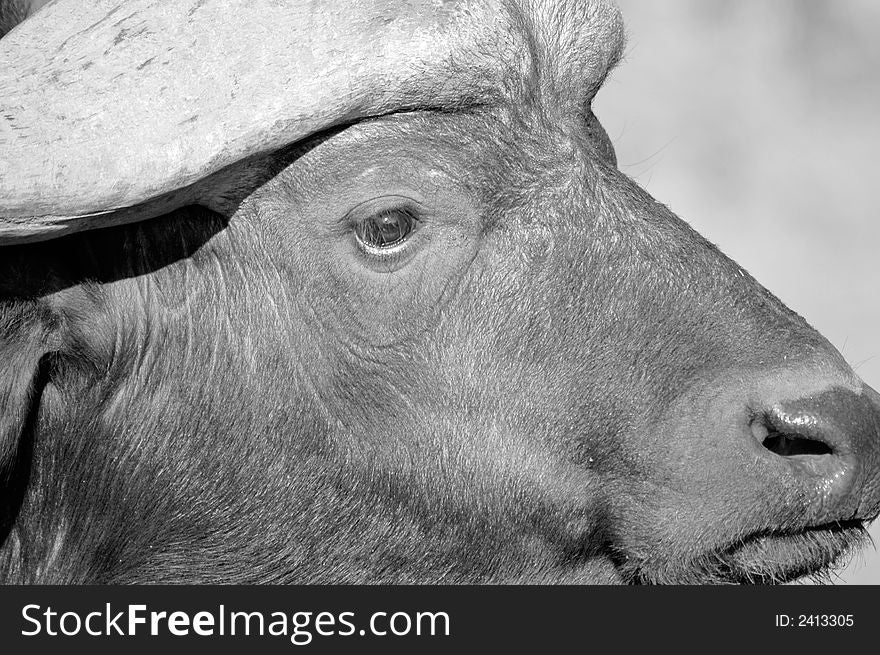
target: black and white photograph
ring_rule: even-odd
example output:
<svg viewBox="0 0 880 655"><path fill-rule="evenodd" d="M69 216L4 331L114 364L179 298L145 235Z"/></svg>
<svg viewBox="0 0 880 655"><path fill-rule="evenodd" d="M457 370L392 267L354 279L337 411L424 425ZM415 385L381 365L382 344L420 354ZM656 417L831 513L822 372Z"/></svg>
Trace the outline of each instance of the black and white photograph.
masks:
<svg viewBox="0 0 880 655"><path fill-rule="evenodd" d="M779 632L870 630L870 605L847 604L847 589L880 584L880 375L880 227L876 199L880 148L880 2L860 0L0 0L0 573L3 634L62 648L65 638L282 636L298 647L330 635L339 649L356 647L358 636L437 640L474 616L432 594L534 594L552 603L574 585L597 604L616 586L662 586L652 599L741 584L790 589L804 603L799 614L782 602L762 619ZM306 612L230 609L237 587L252 600L283 586L344 601L383 589L402 598L372 613L299 607ZM209 586L223 605L176 607L172 590ZM136 590L163 592L166 605L137 604ZM834 586L836 606L818 601Z"/></svg>

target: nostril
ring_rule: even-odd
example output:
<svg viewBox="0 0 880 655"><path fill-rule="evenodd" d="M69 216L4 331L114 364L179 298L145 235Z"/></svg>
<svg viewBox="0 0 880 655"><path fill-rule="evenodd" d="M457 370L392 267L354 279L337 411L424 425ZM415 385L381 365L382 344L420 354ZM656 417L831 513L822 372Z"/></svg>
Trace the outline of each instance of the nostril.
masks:
<svg viewBox="0 0 880 655"><path fill-rule="evenodd" d="M880 396L866 386L860 394L846 388L832 387L828 390L798 399L755 404L748 408L746 431L749 454L754 456L754 466L768 474L767 489L776 489L789 511L807 511L811 525L854 519L873 520L880 512Z"/></svg>
<svg viewBox="0 0 880 655"><path fill-rule="evenodd" d="M823 456L834 454L832 449L826 442L795 432L781 432L762 419L756 419L751 426L753 436L767 450L781 457L791 457L803 455Z"/></svg>
<svg viewBox="0 0 880 655"><path fill-rule="evenodd" d="M832 450L827 444L797 435L792 436L775 433L770 435L762 441L762 445L767 449L776 454L785 457L800 455L828 455L832 454Z"/></svg>

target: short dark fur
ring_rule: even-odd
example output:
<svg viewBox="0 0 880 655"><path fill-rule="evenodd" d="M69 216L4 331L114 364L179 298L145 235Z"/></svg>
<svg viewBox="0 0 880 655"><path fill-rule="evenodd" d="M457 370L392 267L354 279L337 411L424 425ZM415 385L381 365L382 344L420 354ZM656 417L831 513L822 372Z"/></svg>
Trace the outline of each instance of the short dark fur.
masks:
<svg viewBox="0 0 880 655"><path fill-rule="evenodd" d="M27 18L30 13L32 2L29 0L0 0L0 39L4 36L14 27Z"/></svg>
<svg viewBox="0 0 880 655"><path fill-rule="evenodd" d="M210 209L189 206L154 220L0 250L0 465L4 483L0 519L0 581L15 583L241 582L687 582L778 581L820 569L853 545L865 521L880 508L878 485L865 484L862 502L844 517L818 515L783 465L759 463L736 428L753 410L748 383L813 365L829 371L848 370L830 344L737 266L613 167L613 150L581 96L556 103L542 99L560 81L537 70L511 97L492 106L416 108L339 127L272 160L248 163ZM406 194L419 223L408 256L377 261L355 245L352 217L372 202L398 202ZM776 565L763 561L778 537L790 559Z"/></svg>

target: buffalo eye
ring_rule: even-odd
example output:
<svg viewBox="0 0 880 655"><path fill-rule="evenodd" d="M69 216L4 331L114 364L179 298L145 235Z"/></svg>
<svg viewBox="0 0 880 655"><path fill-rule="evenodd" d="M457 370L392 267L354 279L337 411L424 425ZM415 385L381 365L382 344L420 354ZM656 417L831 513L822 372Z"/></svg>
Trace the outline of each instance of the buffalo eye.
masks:
<svg viewBox="0 0 880 655"><path fill-rule="evenodd" d="M359 221L355 229L358 240L365 246L371 249L389 249L399 245L405 241L415 228L417 220L411 212L401 209L394 209L379 212Z"/></svg>

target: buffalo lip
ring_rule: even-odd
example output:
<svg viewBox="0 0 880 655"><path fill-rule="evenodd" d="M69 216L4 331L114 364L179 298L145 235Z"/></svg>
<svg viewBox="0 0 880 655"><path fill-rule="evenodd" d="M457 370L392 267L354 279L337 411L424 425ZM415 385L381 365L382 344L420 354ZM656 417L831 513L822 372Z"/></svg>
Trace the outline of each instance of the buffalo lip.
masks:
<svg viewBox="0 0 880 655"><path fill-rule="evenodd" d="M630 567L624 557L617 559L616 566L623 572L623 578L631 584L783 584L810 577L828 582L834 568L838 568L846 557L871 540L861 519L853 519L790 530L767 529L753 531L736 540L704 550L674 568L663 565Z"/></svg>
<svg viewBox="0 0 880 655"><path fill-rule="evenodd" d="M784 532L774 531L755 532L734 544L715 553L714 560L723 569L724 577L734 582L747 583L778 584L790 582L811 576L821 577L823 572L838 566L842 560L862 546L869 538L862 520L855 519L808 527L795 531Z"/></svg>

